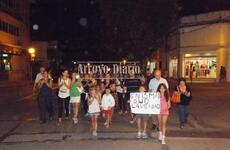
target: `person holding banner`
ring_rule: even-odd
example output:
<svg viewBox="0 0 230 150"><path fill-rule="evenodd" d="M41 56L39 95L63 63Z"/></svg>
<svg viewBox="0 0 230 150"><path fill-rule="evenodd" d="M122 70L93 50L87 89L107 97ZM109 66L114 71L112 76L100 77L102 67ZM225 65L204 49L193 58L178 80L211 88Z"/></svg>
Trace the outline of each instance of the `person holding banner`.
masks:
<svg viewBox="0 0 230 150"><path fill-rule="evenodd" d="M163 83L161 83L158 87L157 92L161 93L160 94L160 114L158 116L159 130L159 134L158 138L160 142L161 141L162 144L166 144L165 140L166 126L169 114L169 109L171 106L169 92L166 85Z"/></svg>
<svg viewBox="0 0 230 150"><path fill-rule="evenodd" d="M158 88L161 83L162 85L162 83L166 85L167 89L169 89L169 86L167 80L161 77L162 75L161 76L161 71L159 70L155 70L154 75L155 77L154 78L150 80L149 85L149 92L157 92L157 88ZM152 128L153 130L157 129L156 120L157 120L155 115L153 115L152 118Z"/></svg>
<svg viewBox="0 0 230 150"><path fill-rule="evenodd" d="M147 123L149 116L149 114L136 114L137 122L138 129L137 138L148 138L146 130L147 130ZM147 91L147 89L145 85L141 85L139 88L139 92L140 92L142 93ZM143 131L142 133L141 124L143 120Z"/></svg>
<svg viewBox="0 0 230 150"><path fill-rule="evenodd" d="M126 90L127 89L125 92L126 92L127 96L126 98L129 99L126 101L130 101L130 93L137 92L138 92L139 88L141 84L141 82L139 78L136 78L134 70L130 70L129 74L129 78L125 80L124 86ZM136 119L134 114L132 112L131 114L131 118L130 123L133 124L135 123ZM129 103L131 102L126 102Z"/></svg>

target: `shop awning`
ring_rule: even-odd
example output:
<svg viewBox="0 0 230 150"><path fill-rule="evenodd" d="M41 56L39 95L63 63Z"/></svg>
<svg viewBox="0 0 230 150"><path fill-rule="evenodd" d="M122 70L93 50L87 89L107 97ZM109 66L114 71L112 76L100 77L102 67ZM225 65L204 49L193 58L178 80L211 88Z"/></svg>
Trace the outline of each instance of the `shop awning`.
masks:
<svg viewBox="0 0 230 150"><path fill-rule="evenodd" d="M25 49L24 49L20 46L15 45L11 44L4 43L0 43L0 52L6 53L14 55L22 55L25 51Z"/></svg>

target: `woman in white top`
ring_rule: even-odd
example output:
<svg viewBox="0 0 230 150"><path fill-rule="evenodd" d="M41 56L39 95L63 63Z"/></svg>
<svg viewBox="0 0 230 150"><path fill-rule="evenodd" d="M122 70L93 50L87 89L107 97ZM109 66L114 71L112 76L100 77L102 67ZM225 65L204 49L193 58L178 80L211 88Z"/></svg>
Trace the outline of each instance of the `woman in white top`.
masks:
<svg viewBox="0 0 230 150"><path fill-rule="evenodd" d="M62 121L63 105L64 102L65 106L65 115L67 120L69 116L69 107L70 95L71 79L70 81L68 70L64 69L61 76L58 80L58 85L59 89L58 96L58 123L61 123Z"/></svg>
<svg viewBox="0 0 230 150"><path fill-rule="evenodd" d="M98 117L100 114L100 98L98 94L97 93L95 88L91 88L90 91L88 98L88 112L91 118L92 129L93 133L92 131L93 136L97 136L98 121Z"/></svg>

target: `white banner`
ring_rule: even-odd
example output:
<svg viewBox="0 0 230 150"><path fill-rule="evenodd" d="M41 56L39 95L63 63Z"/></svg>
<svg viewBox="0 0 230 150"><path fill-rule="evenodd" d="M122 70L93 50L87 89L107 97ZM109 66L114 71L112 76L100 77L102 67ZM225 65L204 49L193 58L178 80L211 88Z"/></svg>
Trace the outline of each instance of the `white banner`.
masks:
<svg viewBox="0 0 230 150"><path fill-rule="evenodd" d="M139 92L137 93L130 93L130 102L131 112L135 114L160 114L160 94L157 92L142 92L144 93Z"/></svg>

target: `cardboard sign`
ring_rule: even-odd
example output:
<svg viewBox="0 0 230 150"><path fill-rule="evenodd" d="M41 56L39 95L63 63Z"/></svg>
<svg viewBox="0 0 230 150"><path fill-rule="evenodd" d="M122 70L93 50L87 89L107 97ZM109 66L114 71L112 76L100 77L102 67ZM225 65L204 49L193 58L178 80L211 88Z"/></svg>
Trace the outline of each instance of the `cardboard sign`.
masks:
<svg viewBox="0 0 230 150"><path fill-rule="evenodd" d="M140 93L141 92L137 93L130 93L130 102L131 112L135 114L160 114L160 94L157 92L146 92Z"/></svg>

